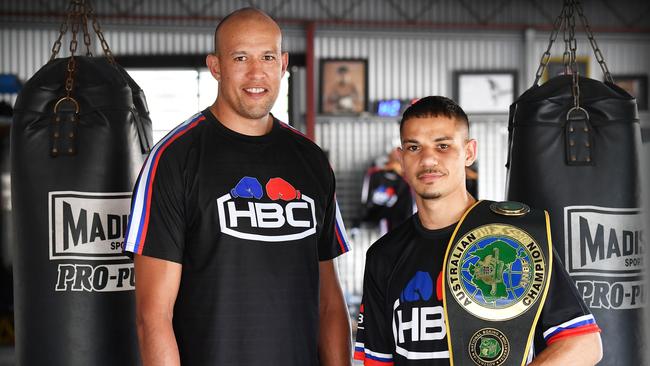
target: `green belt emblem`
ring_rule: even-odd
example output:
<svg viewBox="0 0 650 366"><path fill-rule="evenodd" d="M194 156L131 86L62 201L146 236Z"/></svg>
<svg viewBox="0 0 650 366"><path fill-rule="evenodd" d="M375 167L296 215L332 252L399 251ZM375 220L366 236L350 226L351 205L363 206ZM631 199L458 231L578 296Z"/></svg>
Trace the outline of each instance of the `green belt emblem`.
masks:
<svg viewBox="0 0 650 366"><path fill-rule="evenodd" d="M486 247L473 252L472 255L479 258L478 263L469 265L469 272L473 277L472 282L481 292L486 302L493 302L499 299L508 299L510 293L513 293L514 289L511 281L508 283L504 282L504 278L511 278L514 276L519 275L520 280L516 287L527 286L533 275L526 255L517 252L512 246L501 240L497 240ZM519 269L513 268L517 260Z"/></svg>
<svg viewBox="0 0 650 366"><path fill-rule="evenodd" d="M480 354L481 358L494 359L499 355L501 351L501 347L498 341L493 338L485 337L481 338L480 349Z"/></svg>
<svg viewBox="0 0 650 366"><path fill-rule="evenodd" d="M500 321L514 318L524 313L535 303L542 293L545 280L546 261L539 245L529 234L519 228L503 224L492 224L479 227L460 237L451 250L447 265L447 279L454 298L465 310L482 319Z"/></svg>
<svg viewBox="0 0 650 366"><path fill-rule="evenodd" d="M469 353L470 357L475 364L481 366L499 366L505 363L510 353L510 345L506 336L500 331L494 328L483 328L476 332L471 338L469 342Z"/></svg>

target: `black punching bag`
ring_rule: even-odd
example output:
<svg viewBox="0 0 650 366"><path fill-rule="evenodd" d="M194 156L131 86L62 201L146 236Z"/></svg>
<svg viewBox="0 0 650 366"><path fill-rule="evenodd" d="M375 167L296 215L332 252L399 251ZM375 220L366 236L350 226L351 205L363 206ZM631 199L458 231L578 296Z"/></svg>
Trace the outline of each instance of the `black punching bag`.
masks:
<svg viewBox="0 0 650 366"><path fill-rule="evenodd" d="M643 296L644 264L640 182L640 157L641 135L636 103L633 97L616 85L579 77L580 109L575 109L572 91L572 75L554 77L541 86L534 86L518 98L510 108L509 130L510 136L507 194L508 199L528 203L532 206L546 209L550 212L553 244L563 263L602 330L604 352L603 365L646 365L642 360L644 345L643 313L645 306Z"/></svg>
<svg viewBox="0 0 650 366"><path fill-rule="evenodd" d="M140 363L135 322L133 262L121 253L128 218L132 188L152 142L151 124L142 91L120 66L112 63L105 57L75 57L74 82L70 97L65 97L68 76L69 58L52 60L40 69L25 85L17 99L11 133L12 198L16 238L14 268L16 341L16 357L19 365L91 365L95 366L136 365Z"/></svg>

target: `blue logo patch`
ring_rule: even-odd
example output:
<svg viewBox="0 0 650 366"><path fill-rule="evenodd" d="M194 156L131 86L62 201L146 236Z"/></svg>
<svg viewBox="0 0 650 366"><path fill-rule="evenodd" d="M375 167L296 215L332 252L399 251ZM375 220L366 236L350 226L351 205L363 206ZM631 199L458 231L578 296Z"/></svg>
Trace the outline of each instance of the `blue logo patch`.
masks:
<svg viewBox="0 0 650 366"><path fill-rule="evenodd" d="M400 296L400 302L427 301L433 296L433 282L429 272L417 271L411 280L407 284Z"/></svg>
<svg viewBox="0 0 650 366"><path fill-rule="evenodd" d="M262 198L263 194L263 190L262 186L258 180L254 177L244 176L231 191L230 193L233 198L239 197L244 198L254 198L258 199Z"/></svg>

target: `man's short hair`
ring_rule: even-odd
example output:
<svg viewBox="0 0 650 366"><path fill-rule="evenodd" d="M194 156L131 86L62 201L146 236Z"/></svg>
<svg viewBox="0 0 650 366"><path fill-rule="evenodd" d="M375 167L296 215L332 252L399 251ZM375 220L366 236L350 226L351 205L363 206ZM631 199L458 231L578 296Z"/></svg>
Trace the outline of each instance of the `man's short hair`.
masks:
<svg viewBox="0 0 650 366"><path fill-rule="evenodd" d="M401 134L405 121L416 118L423 118L444 116L462 123L467 127L469 134L469 121L467 115L459 105L451 99L441 96L429 96L420 99L415 103L408 107L403 114L400 124L400 134Z"/></svg>

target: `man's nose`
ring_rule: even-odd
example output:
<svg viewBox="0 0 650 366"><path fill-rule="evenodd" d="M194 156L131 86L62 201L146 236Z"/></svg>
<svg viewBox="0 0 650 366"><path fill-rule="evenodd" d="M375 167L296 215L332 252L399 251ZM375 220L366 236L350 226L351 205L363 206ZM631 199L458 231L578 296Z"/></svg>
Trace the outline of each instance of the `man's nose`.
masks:
<svg viewBox="0 0 650 366"><path fill-rule="evenodd" d="M438 156L437 151L433 148L423 147L422 149L421 156L420 165L429 167L438 165Z"/></svg>
<svg viewBox="0 0 650 366"><path fill-rule="evenodd" d="M254 59L249 63L248 74L249 76L253 78L258 78L262 76L263 76L263 62L260 60Z"/></svg>

